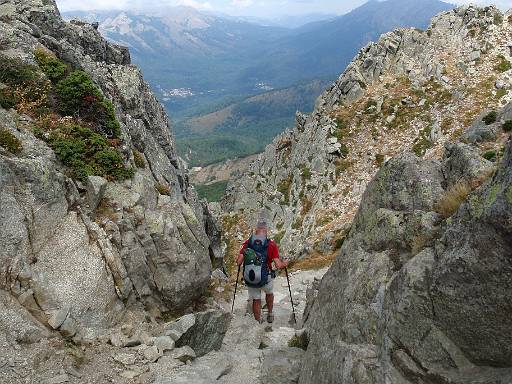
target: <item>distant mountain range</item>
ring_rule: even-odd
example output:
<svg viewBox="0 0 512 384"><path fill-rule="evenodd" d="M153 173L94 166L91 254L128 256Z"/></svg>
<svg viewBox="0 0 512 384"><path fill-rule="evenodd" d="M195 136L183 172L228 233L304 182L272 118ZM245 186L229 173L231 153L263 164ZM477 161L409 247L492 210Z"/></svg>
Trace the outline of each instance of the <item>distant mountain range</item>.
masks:
<svg viewBox="0 0 512 384"><path fill-rule="evenodd" d="M295 111L292 105L302 110L312 110L314 100L322 91L316 79L332 80L339 74L361 47L381 34L399 27L426 28L432 16L454 6L437 0L372 0L340 17L309 15L314 22L302 25L305 19L285 22L219 16L186 7L163 8L158 11L96 11L63 13L66 18L76 18L99 22L99 29L108 39L130 47L133 61L139 66L177 124L178 138L183 154L202 153L193 164L208 163L259 151L287 126L293 124ZM301 101L282 104L282 113L276 113L280 106L271 100L284 102L283 89L287 89L286 93ZM252 142L254 130L263 128L265 135ZM297 28L285 28L278 25L301 25ZM251 99L257 94L265 94L261 98ZM268 105L272 105L272 113L268 114Z"/></svg>

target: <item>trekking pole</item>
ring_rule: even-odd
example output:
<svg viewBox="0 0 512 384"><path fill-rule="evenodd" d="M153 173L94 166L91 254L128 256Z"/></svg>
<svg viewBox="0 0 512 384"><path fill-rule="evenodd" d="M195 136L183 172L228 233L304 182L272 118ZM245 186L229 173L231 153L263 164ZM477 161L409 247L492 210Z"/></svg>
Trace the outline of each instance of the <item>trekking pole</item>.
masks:
<svg viewBox="0 0 512 384"><path fill-rule="evenodd" d="M238 268L237 276L235 285L235 289L233 298L232 305L231 313L233 313L234 306L236 294L238 282L239 276L241 265L239 265Z"/></svg>
<svg viewBox="0 0 512 384"><path fill-rule="evenodd" d="M288 274L287 267L284 267L285 271L287 280L290 297L292 307L293 317L295 325L297 324L296 319L295 311L294 310L294 306L291 289L289 278Z"/></svg>

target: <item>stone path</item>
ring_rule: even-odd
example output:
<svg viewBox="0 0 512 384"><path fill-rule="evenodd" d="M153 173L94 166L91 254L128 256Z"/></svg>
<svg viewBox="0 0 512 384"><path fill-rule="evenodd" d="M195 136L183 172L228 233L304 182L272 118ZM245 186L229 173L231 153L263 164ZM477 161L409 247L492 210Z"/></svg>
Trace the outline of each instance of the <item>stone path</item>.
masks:
<svg viewBox="0 0 512 384"><path fill-rule="evenodd" d="M227 384L260 383L261 368L264 355L286 346L288 342L295 334L295 330L290 321L292 312L286 278L284 272L274 280L274 288L275 302L274 306L275 320L271 327L268 323L259 324L254 320L251 314L247 314L247 289L242 286L236 298L234 314L220 350L212 352L186 365L162 373L155 379L154 384L182 384L186 383L203 384L215 382ZM327 268L319 270L297 271L290 274L290 280L294 301L296 305L297 327L301 326L303 313L306 302L306 290L315 278L321 279ZM231 306L227 305L226 310L230 310Z"/></svg>

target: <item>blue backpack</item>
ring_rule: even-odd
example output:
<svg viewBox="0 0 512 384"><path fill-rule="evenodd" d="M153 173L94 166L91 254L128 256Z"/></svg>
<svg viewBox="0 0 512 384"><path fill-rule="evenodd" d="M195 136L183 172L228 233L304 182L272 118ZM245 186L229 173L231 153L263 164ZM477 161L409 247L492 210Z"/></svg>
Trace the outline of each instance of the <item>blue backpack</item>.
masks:
<svg viewBox="0 0 512 384"><path fill-rule="evenodd" d="M253 236L250 237L247 247L244 252L244 281L249 287L258 288L265 286L268 282L269 270L267 262L269 241L266 238L263 242L260 240L255 240Z"/></svg>

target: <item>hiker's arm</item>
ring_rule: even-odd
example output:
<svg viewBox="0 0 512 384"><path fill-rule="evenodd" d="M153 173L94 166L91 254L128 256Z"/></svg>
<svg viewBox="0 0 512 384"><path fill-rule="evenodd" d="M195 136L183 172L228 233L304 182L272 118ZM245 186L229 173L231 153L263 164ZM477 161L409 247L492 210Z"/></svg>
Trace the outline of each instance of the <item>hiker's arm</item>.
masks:
<svg viewBox="0 0 512 384"><path fill-rule="evenodd" d="M238 257L236 258L236 262L239 267L243 262L244 258L244 256L243 255L245 250L246 250L248 243L247 239L243 244L241 249L240 249Z"/></svg>
<svg viewBox="0 0 512 384"><path fill-rule="evenodd" d="M236 261L237 265L239 266L243 263L244 257L242 253L240 253L237 258Z"/></svg>
<svg viewBox="0 0 512 384"><path fill-rule="evenodd" d="M274 261L277 268L282 269L286 268L288 266L289 262L288 258L283 261L281 259L277 258L275 258Z"/></svg>

